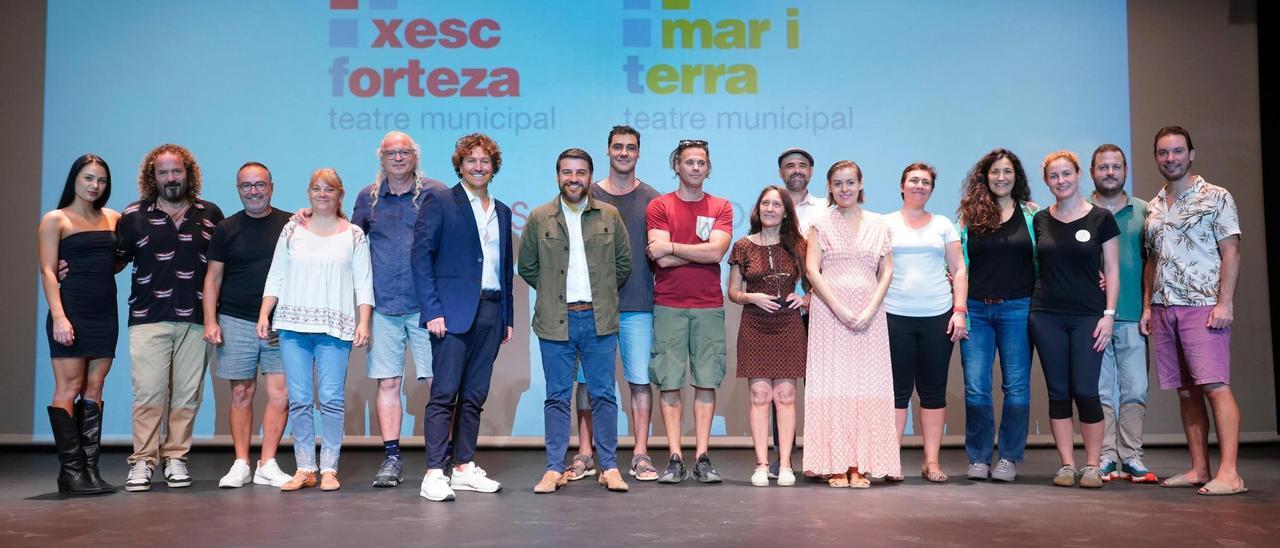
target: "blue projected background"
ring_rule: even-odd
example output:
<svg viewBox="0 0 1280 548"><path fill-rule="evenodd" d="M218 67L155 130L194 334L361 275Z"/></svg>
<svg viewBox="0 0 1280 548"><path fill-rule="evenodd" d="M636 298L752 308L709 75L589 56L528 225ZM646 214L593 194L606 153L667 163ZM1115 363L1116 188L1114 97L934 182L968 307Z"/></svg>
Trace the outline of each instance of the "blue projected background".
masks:
<svg viewBox="0 0 1280 548"><path fill-rule="evenodd" d="M503 147L503 166L490 189L513 208L517 232L527 211L555 195L553 160L565 147L587 148L604 176L606 134L614 124L631 124L643 133L639 176L663 192L676 186L666 158L678 138L709 139L714 170L706 190L735 202L735 238L746 233L745 213L762 185L779 183L775 156L789 146L803 146L816 156L814 194L824 195L825 168L838 159L854 159L865 171L867 209L886 213L901 206L896 181L903 166L921 160L936 165L939 181L929 209L953 218L963 175L983 153L1000 145L1021 155L1041 204L1050 198L1038 176L1040 157L1059 148L1086 154L1103 141L1129 148L1129 95L1125 1L976 1L962 2L625 0L521 2L496 0L462 3L368 0L243 2L50 0L48 16L42 210L55 207L69 164L83 152L102 155L113 167L112 209L135 201L138 164L149 149L167 141L193 150L204 173L203 197L220 205L228 216L239 210L233 172L248 159L268 164L275 175L275 205L289 210L305 206L304 184L312 169L331 165L345 178L348 211L356 190L372 181L380 137L391 128L406 131L420 143L425 173L450 184L456 180L449 161L455 139L474 130L490 134ZM501 354L482 435L541 436L544 391L537 344L528 332L529 303L520 302L516 338ZM123 311L129 290L128 269L117 278L123 328L104 400L112 403L105 428L108 436L129 436L130 366ZM36 417L54 387L43 326L47 307L41 292L38 321ZM372 407L348 401L348 435L377 434ZM372 383L364 378L363 351L355 351L348 382L349 397L372 399ZM745 435L745 413L739 401L717 418L715 434ZM214 385L209 381L195 434L215 433ZM48 435L48 425L37 419L33 432ZM406 433L422 428L407 419Z"/></svg>

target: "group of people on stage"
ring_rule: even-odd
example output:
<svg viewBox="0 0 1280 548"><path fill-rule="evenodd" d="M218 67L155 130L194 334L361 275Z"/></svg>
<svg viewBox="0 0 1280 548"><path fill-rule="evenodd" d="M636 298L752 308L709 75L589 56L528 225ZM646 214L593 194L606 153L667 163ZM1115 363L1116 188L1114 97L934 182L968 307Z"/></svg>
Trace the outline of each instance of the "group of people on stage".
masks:
<svg viewBox="0 0 1280 548"><path fill-rule="evenodd" d="M732 242L733 207L703 190L713 168L707 141L681 140L668 157L679 187L664 195L636 177L640 133L618 125L607 134L608 175L598 180L590 153L572 147L555 158L556 195L530 212L516 251L510 209L489 191L503 161L497 142L481 133L460 138L451 157L458 183L451 187L423 176L418 145L405 133L389 132L377 148L378 175L358 193L348 218L343 181L332 168L316 169L307 184L308 208L292 214L271 206L274 185L267 165L248 161L235 175L243 210L225 219L217 205L200 199L201 171L190 150L168 143L148 152L138 173L139 200L117 213L105 207L113 185L106 161L89 153L73 162L58 208L44 215L39 228L39 267L50 312L46 324L56 384L49 416L60 462L59 492L88 495L115 490L99 473L103 383L114 356L118 330L114 274L132 262L128 316L134 449L124 490L149 491L157 466L169 487L190 486L187 457L209 354L217 352L216 375L230 384L229 422L236 458L218 486L271 485L287 492L310 487L338 490L347 367L352 347L366 347L385 453L372 485L393 488L404 479L400 437L407 347L417 380L431 383L424 424L427 466L419 494L433 501L454 500L455 491L497 492L502 486L474 462L480 421L498 351L513 336L513 278L517 272L536 292L532 322L547 384L544 410L547 468L533 492L550 493L589 475L610 491L629 490L618 463L615 355L621 357L636 445L626 473L638 481L720 483L708 449L718 389L726 373L725 298L742 306L735 374L750 384L749 423L757 460L751 485L794 485L797 379L806 379L804 473L836 487L866 488L873 478L902 482L900 447L915 393L924 446L921 476L932 483L949 481L938 459L945 423L948 364L958 341L964 370L968 479L1014 482L1027 439L1032 349L1038 348L1046 382L1052 433L1062 463L1053 484L1097 488L1109 480L1158 481L1141 460L1147 389L1146 335L1151 335L1160 386L1178 392L1193 465L1161 483L1214 495L1246 491L1235 465L1240 415L1229 384L1229 342L1240 230L1232 195L1190 171L1195 152L1189 132L1173 125L1156 132L1153 155L1166 184L1149 204L1124 192L1128 159L1114 144L1097 147L1088 164L1095 188L1087 197L1080 187L1081 161L1072 151L1053 152L1042 161L1042 175L1055 202L1043 210L1031 201L1029 181L1019 157L1004 148L985 154L965 177L956 223L926 209L938 179L933 166L913 162L900 173L901 208L885 215L864 210L864 175L856 162L841 159L828 168L825 204L808 191L815 158L802 148L788 148L777 157L781 185L765 186L750 209L749 234ZM648 449L654 384L670 456L660 471ZM267 389L260 458L251 465L250 442L259 373ZM688 464L681 443L682 389L691 383L696 447ZM276 451L287 422L293 426L295 473L282 471ZM1212 474L1206 443L1211 407L1222 456ZM992 379L998 353L1004 407L996 433ZM576 383L580 449L567 464ZM1079 416L1085 459L1073 455L1073 413ZM316 456L314 410L319 405L321 448ZM720 263L728 255L727 295L722 291ZM778 460L768 458L771 421Z"/></svg>

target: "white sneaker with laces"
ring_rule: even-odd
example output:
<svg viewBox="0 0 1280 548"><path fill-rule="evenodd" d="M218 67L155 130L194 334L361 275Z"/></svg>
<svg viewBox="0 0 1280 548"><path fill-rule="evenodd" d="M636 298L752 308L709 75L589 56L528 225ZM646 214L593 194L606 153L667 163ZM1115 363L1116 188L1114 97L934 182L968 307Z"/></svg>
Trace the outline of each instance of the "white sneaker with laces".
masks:
<svg viewBox="0 0 1280 548"><path fill-rule="evenodd" d="M423 479L420 490L420 496L432 501L451 501L455 499L455 495L453 490L450 486L450 479L444 475L443 470L434 469L428 471Z"/></svg>
<svg viewBox="0 0 1280 548"><path fill-rule="evenodd" d="M132 463L125 483L125 490L129 492L134 492L149 491L151 487L151 483L152 469L147 462L142 460Z"/></svg>
<svg viewBox="0 0 1280 548"><path fill-rule="evenodd" d="M264 462L259 460L253 478L253 483L260 485L269 485L273 487L280 487L291 480L292 476L283 472L279 467L276 459L271 459Z"/></svg>
<svg viewBox="0 0 1280 548"><path fill-rule="evenodd" d="M246 460L236 459L227 474L220 479L218 485L221 488L238 488L247 484L252 480L253 475Z"/></svg>
<svg viewBox="0 0 1280 548"><path fill-rule="evenodd" d="M487 473L473 462L469 462L461 467L455 467L454 471L450 478L449 485L454 490L474 491L485 493L491 493L498 492L501 488L501 484L494 480L487 478Z"/></svg>
<svg viewBox="0 0 1280 548"><path fill-rule="evenodd" d="M185 460L180 458L166 458L164 464L163 470L167 485L171 488L178 488L189 487L192 483L192 478L189 473Z"/></svg>

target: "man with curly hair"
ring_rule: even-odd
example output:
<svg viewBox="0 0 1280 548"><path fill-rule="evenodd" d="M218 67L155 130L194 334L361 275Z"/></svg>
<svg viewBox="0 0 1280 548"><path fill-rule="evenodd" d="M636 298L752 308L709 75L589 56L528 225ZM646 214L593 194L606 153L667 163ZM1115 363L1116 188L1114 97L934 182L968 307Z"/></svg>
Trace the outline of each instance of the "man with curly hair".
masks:
<svg viewBox="0 0 1280 548"><path fill-rule="evenodd" d="M207 265L206 251L215 227L225 216L215 204L199 199L201 172L190 150L175 144L163 144L148 153L142 163L138 180L140 199L125 208L117 228L117 258L120 263L133 263L128 323L134 399L132 408L133 454L127 458L131 467L125 485L127 491L149 491L153 469L162 460L165 480L170 488L188 487L193 482L185 464L191 444L193 422L198 411L209 348L203 337L202 287ZM167 418L162 439L161 424Z"/></svg>
<svg viewBox="0 0 1280 548"><path fill-rule="evenodd" d="M454 500L456 490L492 493L501 489L501 484L487 477L486 472L474 463L481 411L488 395L495 360L501 344L511 341L513 330L513 252L510 208L492 196L488 187L501 166L501 150L491 138L482 134L470 134L458 140L451 160L460 182L451 188L430 190L417 215L410 258L418 301L421 325L432 335L433 370L434 378L425 412L425 433L428 470L421 485L420 496L435 501ZM450 452L453 464L451 477L446 478L444 472ZM454 435L452 449L448 449L451 429Z"/></svg>

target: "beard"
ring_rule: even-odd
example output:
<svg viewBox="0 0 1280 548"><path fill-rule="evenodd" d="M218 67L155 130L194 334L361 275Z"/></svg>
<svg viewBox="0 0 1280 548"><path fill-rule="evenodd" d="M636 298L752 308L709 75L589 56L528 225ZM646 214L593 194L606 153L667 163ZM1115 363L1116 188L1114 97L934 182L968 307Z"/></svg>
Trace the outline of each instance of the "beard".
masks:
<svg viewBox="0 0 1280 548"><path fill-rule="evenodd" d="M785 183L786 187L789 191L798 192L806 189L810 181L799 174L788 177Z"/></svg>
<svg viewBox="0 0 1280 548"><path fill-rule="evenodd" d="M1124 183L1113 178L1105 178L1100 181L1095 181L1095 192L1100 195L1108 198L1117 196L1124 191Z"/></svg>
<svg viewBox="0 0 1280 548"><path fill-rule="evenodd" d="M167 201L174 202L182 200L185 196L187 190L187 186L185 182L171 182L158 185L159 195Z"/></svg>

